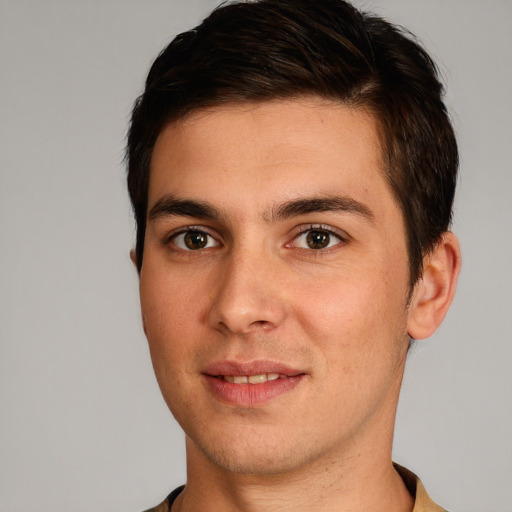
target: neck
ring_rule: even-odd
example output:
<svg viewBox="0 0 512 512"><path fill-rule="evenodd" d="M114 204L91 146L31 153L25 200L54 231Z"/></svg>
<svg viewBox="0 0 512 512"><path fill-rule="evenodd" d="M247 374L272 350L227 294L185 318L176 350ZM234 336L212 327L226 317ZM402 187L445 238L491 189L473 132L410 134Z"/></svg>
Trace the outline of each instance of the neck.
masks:
<svg viewBox="0 0 512 512"><path fill-rule="evenodd" d="M345 510L358 511L378 510L382 512L412 512L413 500L392 464L390 449L385 457L374 453L345 453L346 457L325 458L291 473L283 474L251 475L231 473L219 468L206 459L187 438L188 483L185 489L176 502L172 512L191 512L199 510L221 512L255 512L279 510L281 512L308 512L312 510L326 512Z"/></svg>

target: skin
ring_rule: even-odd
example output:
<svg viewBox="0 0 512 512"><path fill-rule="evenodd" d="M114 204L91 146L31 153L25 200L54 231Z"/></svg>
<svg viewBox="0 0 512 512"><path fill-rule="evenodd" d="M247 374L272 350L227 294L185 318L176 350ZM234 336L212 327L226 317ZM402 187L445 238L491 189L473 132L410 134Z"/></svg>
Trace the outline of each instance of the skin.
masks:
<svg viewBox="0 0 512 512"><path fill-rule="evenodd" d="M221 107L196 113L163 129L156 143L151 164L148 217L143 264L140 275L142 315L157 379L167 404L186 433L188 484L175 506L176 510L226 510L412 510L412 500L390 462L395 413L410 335L419 338L429 336L441 322L453 296L460 260L456 238L447 232L435 252L426 259L424 276L410 295L407 251L403 218L382 174L376 120L368 113L314 97ZM251 363L256 360L279 362L302 372L300 382L289 391L263 403L236 405L221 400L205 382L204 367L223 360ZM205 246L185 244L199 234ZM327 243L324 249L310 244L312 237ZM208 205L208 214L189 205Z"/></svg>

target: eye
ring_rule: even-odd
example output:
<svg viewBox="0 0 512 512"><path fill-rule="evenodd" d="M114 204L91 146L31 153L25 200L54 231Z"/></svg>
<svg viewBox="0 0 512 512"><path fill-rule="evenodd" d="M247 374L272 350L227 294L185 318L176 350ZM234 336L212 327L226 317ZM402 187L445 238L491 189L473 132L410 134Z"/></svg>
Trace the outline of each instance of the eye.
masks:
<svg viewBox="0 0 512 512"><path fill-rule="evenodd" d="M344 241L342 237L326 229L316 228L312 228L297 235L293 241L293 246L297 248L315 250L321 250L333 247Z"/></svg>
<svg viewBox="0 0 512 512"><path fill-rule="evenodd" d="M177 248L188 251L194 251L218 246L219 244L211 235L203 231L194 229L192 230L184 231L172 236L170 240Z"/></svg>

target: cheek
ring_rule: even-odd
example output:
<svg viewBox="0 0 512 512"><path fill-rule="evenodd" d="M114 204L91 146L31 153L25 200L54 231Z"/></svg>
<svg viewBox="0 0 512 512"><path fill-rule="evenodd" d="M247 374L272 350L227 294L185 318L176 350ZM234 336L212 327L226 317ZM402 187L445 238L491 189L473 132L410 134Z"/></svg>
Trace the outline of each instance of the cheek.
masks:
<svg viewBox="0 0 512 512"><path fill-rule="evenodd" d="M181 339L191 340L190 334L191 329L198 330L198 321L192 317L197 314L198 299L194 290L177 279L171 279L167 276L154 272L142 272L140 284L141 307L145 333L147 337L155 371L159 373L165 372L168 367L180 361L191 344L177 343Z"/></svg>
<svg viewBox="0 0 512 512"><path fill-rule="evenodd" d="M390 345L397 345L397 341L406 334L405 319L405 295L402 287L398 287L392 276L387 277L385 273L370 269L362 273L349 272L318 284L310 283L309 287L303 288L295 303L295 315L308 337L328 354L329 365L337 365L349 371L357 371L353 367L366 366L366 361L374 359L376 352L382 352L383 357L387 360L387 353L392 352Z"/></svg>
<svg viewBox="0 0 512 512"><path fill-rule="evenodd" d="M190 304L197 304L197 301L191 302L189 297L183 298L191 293L187 287L179 286L176 279L172 280L158 273L142 272L140 286L141 306L145 332L148 342L152 362L156 378L164 398L173 415L190 408L187 397L192 393L187 392L190 381L189 376L192 370L190 363L194 360L193 347L193 333L191 329L194 325L195 337L198 338L197 323L192 321ZM179 342L187 339L187 343Z"/></svg>
<svg viewBox="0 0 512 512"><path fill-rule="evenodd" d="M313 330L312 334L317 333L312 338L325 336L330 338L339 337L343 341L344 335L362 329L372 317L377 315L379 310L372 298L372 287L368 286L366 282L351 278L345 278L341 275L333 275L328 279L318 282L311 280L308 287L302 287L301 294L295 298L295 306L297 315L306 326Z"/></svg>
<svg viewBox="0 0 512 512"><path fill-rule="evenodd" d="M171 330L180 329L184 327L190 315L196 313L199 306L206 296L205 292L206 286L201 286L202 280L193 274L189 276L175 270L171 272L161 265L149 266L148 270L143 267L140 278L140 292L142 313L148 330Z"/></svg>

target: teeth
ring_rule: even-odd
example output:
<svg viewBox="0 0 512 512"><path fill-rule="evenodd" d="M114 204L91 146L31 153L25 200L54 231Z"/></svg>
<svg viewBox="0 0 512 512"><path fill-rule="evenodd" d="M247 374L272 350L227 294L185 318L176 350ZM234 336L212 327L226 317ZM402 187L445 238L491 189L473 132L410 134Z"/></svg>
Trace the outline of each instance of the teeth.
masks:
<svg viewBox="0 0 512 512"><path fill-rule="evenodd" d="M221 377L226 381L231 383L240 384L250 383L251 384L257 384L284 378L287 378L287 376L282 374L274 373L263 374L246 376L239 376L225 375Z"/></svg>
<svg viewBox="0 0 512 512"><path fill-rule="evenodd" d="M265 374L262 374L258 375L252 375L248 377L249 383L253 384L264 383L262 382L267 382L267 375Z"/></svg>

